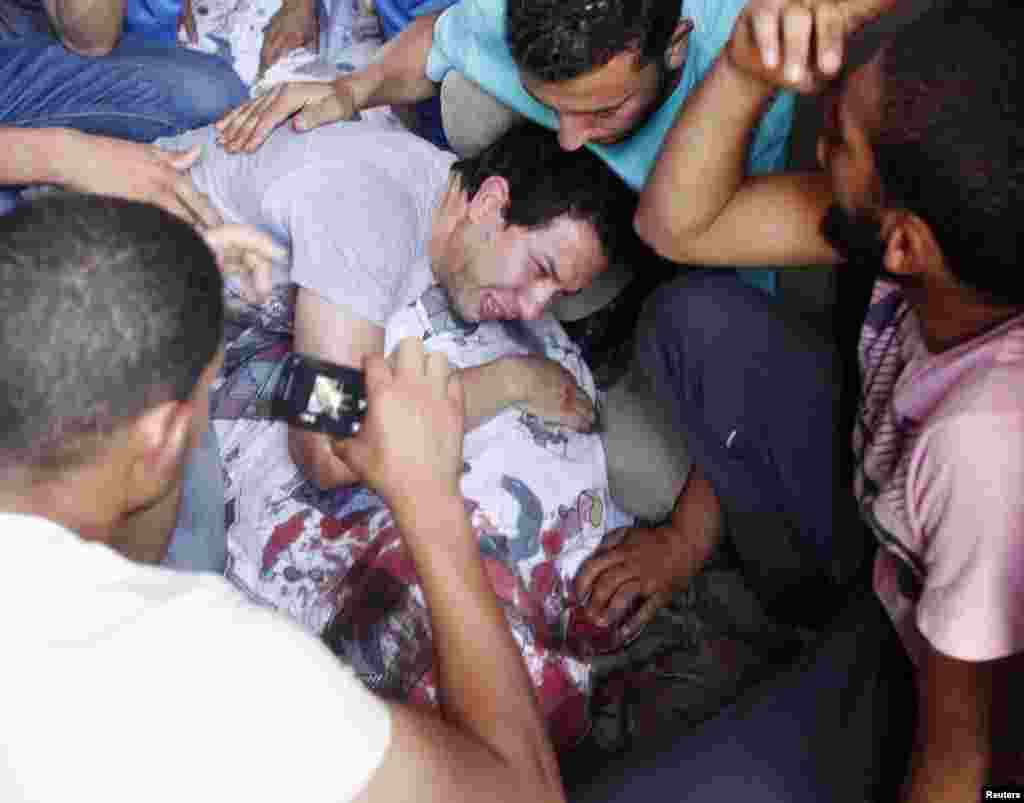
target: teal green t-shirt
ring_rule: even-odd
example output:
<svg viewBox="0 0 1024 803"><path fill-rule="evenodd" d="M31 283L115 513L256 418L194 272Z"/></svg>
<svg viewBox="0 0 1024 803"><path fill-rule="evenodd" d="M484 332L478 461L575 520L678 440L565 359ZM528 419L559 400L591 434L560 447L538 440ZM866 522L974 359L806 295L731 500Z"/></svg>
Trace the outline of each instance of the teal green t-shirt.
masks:
<svg viewBox="0 0 1024 803"><path fill-rule="evenodd" d="M440 83L449 70L457 70L512 108L545 127L558 129L557 117L552 110L539 103L524 90L506 41L505 30L506 11L505 0L460 0L445 11L436 24L426 72L431 80ZM671 126L683 101L710 68L717 55L728 40L736 19L746 0L682 0L682 16L694 21L687 57L678 86L672 94L641 128L627 139L613 145L588 145L632 188L639 191L653 166L663 140ZM750 170L758 174L784 169L793 114L793 96L783 92L764 115L753 140L749 161ZM774 275L771 271L746 271L741 274L753 284L770 291L774 289Z"/></svg>

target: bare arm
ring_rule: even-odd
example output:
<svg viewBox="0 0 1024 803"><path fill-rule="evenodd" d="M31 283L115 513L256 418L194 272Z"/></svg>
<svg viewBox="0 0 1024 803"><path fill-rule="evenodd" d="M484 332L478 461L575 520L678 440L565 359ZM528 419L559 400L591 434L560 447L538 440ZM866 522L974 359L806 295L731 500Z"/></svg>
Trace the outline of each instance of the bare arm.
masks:
<svg viewBox="0 0 1024 803"><path fill-rule="evenodd" d="M998 783L1000 766L1019 747L1019 722L1013 722L1013 712L1021 713L1020 673L1024 668L1024 653L994 661L978 663L956 660L930 649L918 671L918 717L911 761L902 796L904 803L958 803L979 800L981 785L990 781ZM994 768L997 775L989 776Z"/></svg>
<svg viewBox="0 0 1024 803"><path fill-rule="evenodd" d="M789 174L751 177L746 174L747 153L754 128L776 92L773 84L748 73L734 63L737 48L752 46L749 32L740 18L731 41L702 83L688 99L665 140L655 167L640 197L634 224L640 236L662 255L677 262L716 265L795 265L833 263L838 257L817 230L832 196L824 174Z"/></svg>
<svg viewBox="0 0 1024 803"><path fill-rule="evenodd" d="M298 82L278 86L269 93L237 108L216 123L222 145L230 152L253 151L260 147L273 130L290 118L296 131L305 131L328 123L350 119L360 110L380 105L413 103L437 95L438 87L424 74L433 38L433 27L441 12L417 18L381 51L381 58L363 70L340 77L332 83Z"/></svg>
<svg viewBox="0 0 1024 803"><path fill-rule="evenodd" d="M576 430L588 430L593 426L596 416L592 401L577 383L571 373L556 362L545 357L529 355L507 357L461 370L466 406L466 430L472 430L512 405L520 405L525 410L543 419L556 422Z"/></svg>
<svg viewBox="0 0 1024 803"><path fill-rule="evenodd" d="M384 352L384 329L356 316L344 308L305 288L299 288L296 298L294 332L294 350L341 365L360 368L366 356ZM325 490L358 482L358 477L348 466L335 448L335 441L325 434L292 427L289 431L289 450L293 460L302 473L319 487Z"/></svg>
<svg viewBox="0 0 1024 803"><path fill-rule="evenodd" d="M153 203L198 226L214 226L223 222L205 195L197 190L187 171L201 156L198 148L185 152L164 151L154 146L88 134L64 128L23 129L11 126L0 126L0 150L6 157L0 160L0 186L16 186L30 184L54 184L73 191L102 194Z"/></svg>
<svg viewBox="0 0 1024 803"><path fill-rule="evenodd" d="M641 195L635 222L638 233L662 255L679 262L715 265L798 265L832 263L839 258L819 233L820 222L832 197L828 181L823 174L787 174L764 177L745 177L745 163L753 128L778 87L811 93L837 74L842 62L845 39L895 5L898 0L752 0L738 18L730 40L704 81L688 99L665 141L649 181Z"/></svg>
<svg viewBox="0 0 1024 803"><path fill-rule="evenodd" d="M399 344L393 373L381 356L369 359L365 365L369 398L368 412L360 434L343 445L346 458L389 504L415 563L429 608L436 652L442 718L404 706L392 705L392 740L383 760L359 798L360 803L400 800L437 801L533 801L551 803L564 800L558 768L521 655L488 580L458 488L464 420L461 380L442 354L425 354L421 342L411 337Z"/></svg>
<svg viewBox="0 0 1024 803"><path fill-rule="evenodd" d="M44 5L62 43L66 48L82 56L93 57L105 56L115 47L121 35L125 8L125 0L45 0Z"/></svg>

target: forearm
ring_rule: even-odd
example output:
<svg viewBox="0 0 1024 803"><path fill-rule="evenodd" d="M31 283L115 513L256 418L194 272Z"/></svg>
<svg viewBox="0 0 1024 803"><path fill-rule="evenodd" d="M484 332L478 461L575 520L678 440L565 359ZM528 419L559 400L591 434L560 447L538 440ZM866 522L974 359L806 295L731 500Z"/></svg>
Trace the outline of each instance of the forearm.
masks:
<svg viewBox="0 0 1024 803"><path fill-rule="evenodd" d="M0 162L0 186L14 186L30 184L61 184L64 179L60 166L63 156L76 134L67 129L57 128L26 129L16 127L0 126L0 150L5 156Z"/></svg>
<svg viewBox="0 0 1024 803"><path fill-rule="evenodd" d="M560 798L559 772L524 663L483 567L477 544L460 496L439 494L429 489L421 494L407 493L404 498L418 501L396 504L392 509L412 554L429 608L437 663L441 708L446 719L474 735L522 777L541 782L545 800Z"/></svg>
<svg viewBox="0 0 1024 803"><path fill-rule="evenodd" d="M125 10L125 0L45 0L46 9L61 41L70 50L84 56L102 56L108 54L116 45L121 35Z"/></svg>
<svg viewBox="0 0 1024 803"><path fill-rule="evenodd" d="M638 233L657 251L667 256L675 254L690 239L697 238L712 226L739 190L746 176L747 157L754 128L774 96L773 88L736 70L724 54L683 105L681 112L665 139L651 175L640 196L635 222Z"/></svg>
<svg viewBox="0 0 1024 803"><path fill-rule="evenodd" d="M429 53L433 42L433 29L440 12L417 18L394 39L382 48L381 57L363 70L340 79L347 82L353 93L356 109L363 109L384 105L413 103L432 97L438 93L438 86L427 77L425 72Z"/></svg>
<svg viewBox="0 0 1024 803"><path fill-rule="evenodd" d="M915 744L907 777L901 795L901 803L971 803L979 799L979 791L987 781L991 762L988 754L977 749L967 749L951 743L941 744Z"/></svg>
<svg viewBox="0 0 1024 803"><path fill-rule="evenodd" d="M912 751L901 798L904 803L957 803L977 800L981 786L986 782L994 754L993 731L993 711L1008 702L1005 679L1010 673L1006 662L975 663L951 658L928 646L918 666L916 679L918 690L917 713Z"/></svg>
<svg viewBox="0 0 1024 803"><path fill-rule="evenodd" d="M509 406L523 401L525 397L522 373L519 369L522 362L515 357L505 357L491 362L461 370L465 399L467 431L475 428L489 420Z"/></svg>

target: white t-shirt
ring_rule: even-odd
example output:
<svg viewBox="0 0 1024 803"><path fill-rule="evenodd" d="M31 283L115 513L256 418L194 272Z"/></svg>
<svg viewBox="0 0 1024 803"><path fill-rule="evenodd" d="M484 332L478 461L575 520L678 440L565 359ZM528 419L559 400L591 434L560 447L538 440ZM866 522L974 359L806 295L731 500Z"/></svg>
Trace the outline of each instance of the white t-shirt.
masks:
<svg viewBox="0 0 1024 803"><path fill-rule="evenodd" d="M41 518L0 514L6 569L0 591L4 625L0 693L0 801L138 803L205 801L344 802L356 795L379 764L390 740L390 712L324 646L279 615L251 604L219 576L182 573L133 563L103 545L86 542L58 525Z"/></svg>
<svg viewBox="0 0 1024 803"><path fill-rule="evenodd" d="M229 154L216 144L216 131L210 126L161 143L169 147L203 146L203 157L190 173L195 184L209 196L226 221L260 226L291 249L290 282L314 291L362 319L383 327L393 313L415 301L433 282L427 251L434 207L447 182L454 155L401 128L376 120L332 124L300 134L284 124L254 153Z"/></svg>

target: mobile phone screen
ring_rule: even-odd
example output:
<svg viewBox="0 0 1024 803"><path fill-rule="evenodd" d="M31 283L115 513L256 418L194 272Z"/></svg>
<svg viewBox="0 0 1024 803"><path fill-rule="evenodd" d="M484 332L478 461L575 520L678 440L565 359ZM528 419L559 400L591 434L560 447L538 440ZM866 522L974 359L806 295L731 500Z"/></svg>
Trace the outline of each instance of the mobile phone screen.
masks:
<svg viewBox="0 0 1024 803"><path fill-rule="evenodd" d="M271 403L271 416L295 426L326 433L334 437L349 437L357 432L366 407L364 382L362 372L352 368L335 364L300 354L294 354L287 357Z"/></svg>

